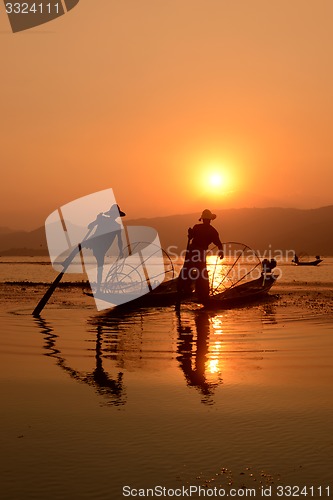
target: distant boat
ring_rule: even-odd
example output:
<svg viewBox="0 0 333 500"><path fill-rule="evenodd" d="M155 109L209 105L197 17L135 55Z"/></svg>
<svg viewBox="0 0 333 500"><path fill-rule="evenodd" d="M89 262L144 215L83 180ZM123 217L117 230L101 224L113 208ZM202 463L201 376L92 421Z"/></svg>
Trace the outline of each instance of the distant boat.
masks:
<svg viewBox="0 0 333 500"><path fill-rule="evenodd" d="M316 256L316 259L313 261L300 261L298 257L295 254L294 260L293 258L292 263L298 266L316 266L324 260L319 257L320 256Z"/></svg>

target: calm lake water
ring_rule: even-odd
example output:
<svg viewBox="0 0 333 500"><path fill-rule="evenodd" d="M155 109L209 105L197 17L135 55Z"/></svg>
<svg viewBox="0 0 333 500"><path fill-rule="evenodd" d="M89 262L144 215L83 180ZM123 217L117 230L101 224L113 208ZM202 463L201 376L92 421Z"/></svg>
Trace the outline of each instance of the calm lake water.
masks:
<svg viewBox="0 0 333 500"><path fill-rule="evenodd" d="M225 311L206 312L195 305L183 305L179 314L171 307L138 310L127 313L96 313L93 301L77 288L61 291L44 311L41 319L32 318L31 313L42 292L37 286L23 289L8 286L1 307L0 361L2 454L1 463L1 499L67 499L71 498L122 499L124 486L138 489L159 486L176 489L202 486L206 490L235 488L239 499L247 489L254 489L256 496L261 498L261 487L271 488L271 498L277 498L278 486L308 487L308 497L320 498L318 488L322 487L322 498L328 497L326 487L330 486L332 497L333 435L332 367L333 337L332 315L288 302L270 300L248 307ZM296 268L283 263L280 290L296 285L306 292L309 283L309 300L318 284L329 288L333 281L333 261L328 259L318 268ZM8 259L0 265L0 281L51 281L56 275L43 259Z"/></svg>

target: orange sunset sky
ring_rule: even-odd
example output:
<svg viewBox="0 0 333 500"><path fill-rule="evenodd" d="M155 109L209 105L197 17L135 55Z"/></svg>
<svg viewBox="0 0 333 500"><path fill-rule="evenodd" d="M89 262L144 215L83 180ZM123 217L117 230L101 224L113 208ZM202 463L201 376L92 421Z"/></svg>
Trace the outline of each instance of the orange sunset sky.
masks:
<svg viewBox="0 0 333 500"><path fill-rule="evenodd" d="M2 2L0 15L1 65L1 226L25 229L33 229L43 224L50 212L69 201L96 191L112 187L118 202L130 218L182 213L227 207L264 206L315 207L332 204L333 164L333 0L307 1L291 0L81 0L77 7L62 17L32 30L12 34Z"/></svg>

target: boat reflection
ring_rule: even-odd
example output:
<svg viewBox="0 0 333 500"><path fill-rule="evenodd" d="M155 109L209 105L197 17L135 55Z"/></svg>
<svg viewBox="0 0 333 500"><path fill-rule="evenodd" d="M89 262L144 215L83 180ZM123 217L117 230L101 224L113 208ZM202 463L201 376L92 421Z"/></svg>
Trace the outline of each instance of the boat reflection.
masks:
<svg viewBox="0 0 333 500"><path fill-rule="evenodd" d="M103 368L103 351L102 347L103 335L103 329L98 324L96 329L97 331L95 349L95 366L94 370L90 372L77 370L70 367L67 363L61 352L56 346L58 335L56 335L50 323L41 318L36 318L35 320L40 330L44 337L45 341L44 349L46 350L45 356L51 357L56 360L56 364L72 378L76 380L87 384L93 387L97 394L102 395L106 404L118 406L126 404L126 393L123 382L123 374L120 370L115 377L111 377Z"/></svg>
<svg viewBox="0 0 333 500"><path fill-rule="evenodd" d="M36 323L44 338L44 355L53 358L58 366L72 378L93 388L96 394L103 397L103 404L118 406L127 404L127 393L124 381L127 376L127 384L133 383L133 372L147 381L147 374L156 374L160 372L182 384L184 379L188 388L199 393L202 404L211 406L216 402L216 390L224 384L250 383L251 375L257 371L263 358L269 352L267 348L268 336L263 347L263 331L269 332L270 325L276 322L274 304L267 303L256 308L217 312L184 307L181 311L172 307L166 307L155 309L142 309L135 311L115 311L111 314L97 314L88 318L80 324L68 324L69 328L54 327L49 320L35 318ZM78 329L78 336L72 329Z"/></svg>

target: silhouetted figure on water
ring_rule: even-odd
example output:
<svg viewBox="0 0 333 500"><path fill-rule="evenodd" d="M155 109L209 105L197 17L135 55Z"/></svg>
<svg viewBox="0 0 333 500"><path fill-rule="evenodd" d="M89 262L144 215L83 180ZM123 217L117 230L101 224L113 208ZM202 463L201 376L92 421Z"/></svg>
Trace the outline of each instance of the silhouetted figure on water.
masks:
<svg viewBox="0 0 333 500"><path fill-rule="evenodd" d="M97 291L99 293L102 280L104 261L107 252L117 237L118 243L118 249L119 251L118 258L121 258L123 253L122 230L122 225L115 220L120 217L124 217L126 214L120 210L119 205L113 204L109 211L99 214L95 220L88 225L88 229L93 229L96 225L97 227L92 237L87 240L82 246L92 250L97 262Z"/></svg>
<svg viewBox="0 0 333 500"><path fill-rule="evenodd" d="M293 262L296 264L300 263L299 262L299 258L296 254L296 252L292 261Z"/></svg>
<svg viewBox="0 0 333 500"><path fill-rule="evenodd" d="M195 291L200 302L205 303L209 297L209 279L206 264L206 253L210 244L215 244L219 250L219 257L223 259L223 247L217 230L211 225L211 221L216 219L216 215L206 208L200 218L201 224L197 224L188 229L188 247L186 253L184 265L179 276L178 287L179 292L189 293L194 283Z"/></svg>

